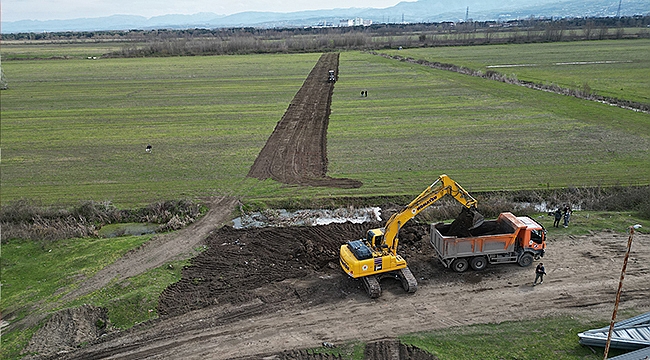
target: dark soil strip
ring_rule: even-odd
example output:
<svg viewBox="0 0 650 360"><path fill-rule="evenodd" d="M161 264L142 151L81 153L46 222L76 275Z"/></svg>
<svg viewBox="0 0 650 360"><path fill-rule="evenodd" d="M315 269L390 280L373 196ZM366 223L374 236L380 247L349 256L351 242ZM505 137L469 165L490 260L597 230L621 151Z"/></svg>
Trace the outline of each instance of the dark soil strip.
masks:
<svg viewBox="0 0 650 360"><path fill-rule="evenodd" d="M335 179L326 176L328 163L326 143L332 95L335 82L328 82L328 71L333 70L338 74L339 53L325 53L320 58L297 93L271 135L252 166L247 176L260 179L272 179L282 183L347 188L361 187L362 183L356 180L348 179Z"/></svg>
<svg viewBox="0 0 650 360"><path fill-rule="evenodd" d="M371 54L378 55L386 58L418 64L441 70L446 70L507 83L527 87L533 89L545 91L603 103L616 106L623 108L646 113L650 113L650 105L631 101L597 95L588 91L577 89L564 88L553 84L545 84L537 83L515 79L491 70L484 73L481 71L446 63L434 62L423 60L418 60L411 58L399 56L400 55L393 56L386 54L380 54L372 51Z"/></svg>

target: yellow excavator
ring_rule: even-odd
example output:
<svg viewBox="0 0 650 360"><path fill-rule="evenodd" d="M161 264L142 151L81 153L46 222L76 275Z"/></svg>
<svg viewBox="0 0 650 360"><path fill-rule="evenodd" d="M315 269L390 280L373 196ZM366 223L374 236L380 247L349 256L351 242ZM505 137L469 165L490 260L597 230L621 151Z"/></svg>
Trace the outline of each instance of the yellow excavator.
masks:
<svg viewBox="0 0 650 360"><path fill-rule="evenodd" d="M385 277L390 277L400 280L405 292L414 293L417 289L417 281L409 269L405 260L397 254L399 230L410 220L426 208L439 200L446 195L450 195L465 207L461 215L470 221L465 221L469 230L478 227L484 222L484 218L476 209L477 201L457 183L443 174L433 183L402 210L392 215L382 228L368 230L366 238L348 242L340 247L340 264L342 268L350 277L362 279L368 295L372 298L378 298L381 294L380 280Z"/></svg>

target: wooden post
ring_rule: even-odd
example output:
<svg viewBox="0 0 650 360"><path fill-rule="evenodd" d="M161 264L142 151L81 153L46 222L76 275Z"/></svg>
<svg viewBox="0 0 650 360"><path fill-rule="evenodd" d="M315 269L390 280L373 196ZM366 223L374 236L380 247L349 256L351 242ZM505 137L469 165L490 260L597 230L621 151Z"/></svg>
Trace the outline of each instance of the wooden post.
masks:
<svg viewBox="0 0 650 360"><path fill-rule="evenodd" d="M608 355L609 350L611 341L611 338L614 326L621 294L622 286L624 278L628 260L632 242L635 226L630 226L629 229L630 234L629 235L626 254L625 255L616 297L614 310L612 316L608 333L608 335L604 352L604 360L606 360Z"/></svg>

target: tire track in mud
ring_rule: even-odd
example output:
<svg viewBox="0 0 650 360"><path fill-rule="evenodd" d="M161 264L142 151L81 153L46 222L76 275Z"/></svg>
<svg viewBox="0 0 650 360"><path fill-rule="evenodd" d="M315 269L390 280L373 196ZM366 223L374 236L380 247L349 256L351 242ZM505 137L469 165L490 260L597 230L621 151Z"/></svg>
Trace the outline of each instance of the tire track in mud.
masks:
<svg viewBox="0 0 650 360"><path fill-rule="evenodd" d="M345 188L356 188L362 186L362 182L352 179L337 179L326 176L328 163L326 142L329 119L334 82L328 82L328 71L332 69L338 74L339 53L325 53L320 58L297 93L253 164L247 176L263 180L269 178L285 184L296 184L312 186L321 186Z"/></svg>

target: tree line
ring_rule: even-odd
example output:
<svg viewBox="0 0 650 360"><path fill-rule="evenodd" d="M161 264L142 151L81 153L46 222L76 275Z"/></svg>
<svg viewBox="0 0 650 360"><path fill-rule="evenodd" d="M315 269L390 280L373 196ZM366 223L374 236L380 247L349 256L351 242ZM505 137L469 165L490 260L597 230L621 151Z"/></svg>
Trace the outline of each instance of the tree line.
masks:
<svg viewBox="0 0 650 360"><path fill-rule="evenodd" d="M71 41L102 41L123 42L124 46L118 51L104 55L108 57L177 56L291 52L314 52L348 50L375 50L404 47L450 46L592 40L635 38L650 38L650 16L553 19L532 18L502 22L492 21L479 21L402 24L374 24L370 26L342 27L284 28L264 29L260 28L180 29L74 32L28 33L2 34L3 40Z"/></svg>

